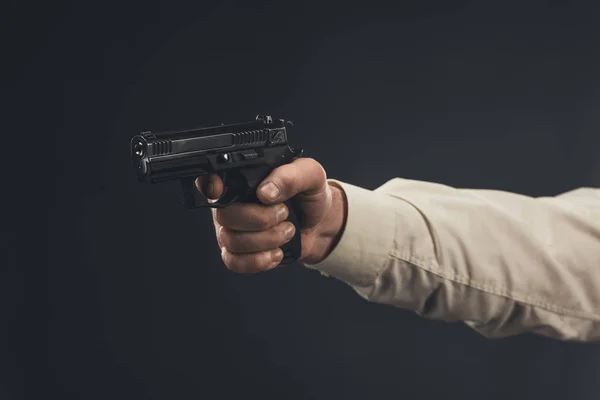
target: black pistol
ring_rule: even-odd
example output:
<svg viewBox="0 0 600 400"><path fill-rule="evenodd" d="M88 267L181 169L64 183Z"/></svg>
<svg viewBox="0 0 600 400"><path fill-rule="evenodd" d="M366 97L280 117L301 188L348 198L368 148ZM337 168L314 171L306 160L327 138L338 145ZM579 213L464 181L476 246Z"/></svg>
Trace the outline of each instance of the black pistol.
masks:
<svg viewBox="0 0 600 400"><path fill-rule="evenodd" d="M131 157L140 182L159 183L179 179L182 185L184 206L189 209L207 207L217 208L226 206L236 202L259 202L256 195L256 189L272 170L302 156L302 149L295 149L288 144L288 128L292 126L291 122L266 116L258 115L254 121L242 123L177 131L170 131L154 133L147 131L133 137L130 144ZM283 246L284 257L281 264L290 264L297 260L301 253L300 219L302 214L294 199L284 202L289 210L289 216L287 220L295 225L296 231L295 237ZM196 190L195 181L198 176L217 173L223 181L225 188L223 195L215 202L209 202Z"/></svg>

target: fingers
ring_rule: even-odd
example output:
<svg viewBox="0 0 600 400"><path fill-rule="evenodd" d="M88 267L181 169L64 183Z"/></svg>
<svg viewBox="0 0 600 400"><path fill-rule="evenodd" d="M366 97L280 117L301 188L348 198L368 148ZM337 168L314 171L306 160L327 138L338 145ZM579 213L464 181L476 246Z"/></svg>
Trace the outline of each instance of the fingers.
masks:
<svg viewBox="0 0 600 400"><path fill-rule="evenodd" d="M235 203L223 208L216 209L213 215L219 225L232 230L247 231L264 231L274 227L287 219L289 211L284 204L278 204L273 206L251 203Z"/></svg>
<svg viewBox="0 0 600 400"><path fill-rule="evenodd" d="M228 250L233 253L247 253L260 252L279 248L293 238L295 232L295 228L293 224L289 222L284 222L270 229L259 232L246 232L231 230L223 227L219 228L218 237L218 242Z"/></svg>
<svg viewBox="0 0 600 400"><path fill-rule="evenodd" d="M283 258L283 254L282 250L278 248L273 250L253 253L241 254L237 254L230 252L227 248L223 247L221 253L222 258L227 268L234 272L246 274L262 272L275 268L280 264Z"/></svg>
<svg viewBox="0 0 600 400"><path fill-rule="evenodd" d="M224 185L220 177L216 174L211 174L198 177L195 182L196 187L199 192L209 199L215 200L219 198L222 194L224 190Z"/></svg>
<svg viewBox="0 0 600 400"><path fill-rule="evenodd" d="M271 269L277 267L283 259L283 253L279 247L291 240L296 233L293 224L284 221L289 217L289 209L283 202L294 197L303 212L302 225L303 247L312 246L308 232L318 225L331 205L332 195L325 171L319 163L309 158L299 158L272 171L256 190L260 203L234 203L223 208L212 208L214 226L223 261L230 270L240 273L254 273ZM225 190L223 181L215 174L198 178L195 183L198 190L211 201L218 199Z"/></svg>
<svg viewBox="0 0 600 400"><path fill-rule="evenodd" d="M221 226L215 221L215 226L217 230L217 241L221 249L221 256L223 261L227 268L234 272L247 274L256 273L269 270L278 266L281 262L283 258L283 252L279 247L291 240L295 233L295 229L294 225L288 222L284 222L268 230L259 232L246 232L230 230Z"/></svg>
<svg viewBox="0 0 600 400"><path fill-rule="evenodd" d="M247 274L256 273L269 270L278 266L281 262L283 258L283 251L277 246L281 246L291 239L296 231L292 223L284 222L265 231L253 232L236 231L226 228L219 224L216 217L216 209L212 209L217 242L221 251L221 256L224 263L227 268L234 272Z"/></svg>

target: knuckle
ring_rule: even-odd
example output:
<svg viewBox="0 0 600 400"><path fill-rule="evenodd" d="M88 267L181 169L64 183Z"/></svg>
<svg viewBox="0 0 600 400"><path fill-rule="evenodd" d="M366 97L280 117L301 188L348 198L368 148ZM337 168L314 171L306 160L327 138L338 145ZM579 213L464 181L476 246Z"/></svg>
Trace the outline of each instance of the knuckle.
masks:
<svg viewBox="0 0 600 400"><path fill-rule="evenodd" d="M275 174L272 176L271 181L278 187L281 192L285 193L290 190L290 188L296 180L298 170L297 165L293 164L287 164L282 166L277 169Z"/></svg>
<svg viewBox="0 0 600 400"><path fill-rule="evenodd" d="M289 165L289 169L288 167L287 172L283 177L283 182L285 186L290 186L295 182L298 180L299 170L296 166Z"/></svg>
<svg viewBox="0 0 600 400"><path fill-rule="evenodd" d="M224 264L228 269L232 269L232 259L229 253L225 250L223 250L221 254L221 257Z"/></svg>
<svg viewBox="0 0 600 400"><path fill-rule="evenodd" d="M227 251L226 250L223 254L223 261L227 269L228 269L234 272L240 272L243 266L240 257L234 255Z"/></svg>
<svg viewBox="0 0 600 400"><path fill-rule="evenodd" d="M221 227L217 230L217 241L224 247L229 248L230 240L230 234L225 228Z"/></svg>
<svg viewBox="0 0 600 400"><path fill-rule="evenodd" d="M215 214L216 221L221 225L228 228L231 228L235 225L239 225L240 222L246 220L244 216L247 205L245 204L236 203L226 207L218 208Z"/></svg>
<svg viewBox="0 0 600 400"><path fill-rule="evenodd" d="M261 231L267 230L272 226L274 222L273 213L271 209L273 207L261 207L255 210L251 210L248 214L247 220L251 221L253 227Z"/></svg>
<svg viewBox="0 0 600 400"><path fill-rule="evenodd" d="M327 179L327 175L325 170L323 166L317 162L315 160L311 173L314 177L314 178L320 182L325 182Z"/></svg>
<svg viewBox="0 0 600 400"><path fill-rule="evenodd" d="M265 270L270 267L271 261L268 252L261 252L259 253L238 255L227 252L223 255L223 260L226 267L233 272L241 274L253 273Z"/></svg>
<svg viewBox="0 0 600 400"><path fill-rule="evenodd" d="M317 161L313 158L305 158L306 168L307 172L308 172L312 175L314 174L316 178L319 178L326 179L326 172L323 166Z"/></svg>
<svg viewBox="0 0 600 400"><path fill-rule="evenodd" d="M231 252L238 253L242 253L250 251L251 246L247 239L244 239L244 235L237 233L228 234L227 245Z"/></svg>
<svg viewBox="0 0 600 400"><path fill-rule="evenodd" d="M225 226L226 224L227 219L226 210L223 208L219 208L214 211L213 215L216 222L220 225Z"/></svg>
<svg viewBox="0 0 600 400"><path fill-rule="evenodd" d="M220 248L225 247L223 246L222 237L222 233L223 227L221 226L216 226L216 239L218 244Z"/></svg>
<svg viewBox="0 0 600 400"><path fill-rule="evenodd" d="M226 228L240 230L257 230L262 231L267 230L276 225L279 221L279 217L276 207L263 208L253 204L234 204L227 207L218 209L214 214L214 219L217 224Z"/></svg>
<svg viewBox="0 0 600 400"><path fill-rule="evenodd" d="M268 268L271 262L269 254L269 252L264 251L266 252L255 253L253 256L253 268L257 270L264 270Z"/></svg>
<svg viewBox="0 0 600 400"><path fill-rule="evenodd" d="M269 229L270 226L272 226L274 218L267 216L260 216L262 217L258 218L256 223L258 228L264 231L265 230Z"/></svg>
<svg viewBox="0 0 600 400"><path fill-rule="evenodd" d="M305 162L311 165L316 165L320 166L320 163L313 158L311 157L305 157L302 159L306 161Z"/></svg>

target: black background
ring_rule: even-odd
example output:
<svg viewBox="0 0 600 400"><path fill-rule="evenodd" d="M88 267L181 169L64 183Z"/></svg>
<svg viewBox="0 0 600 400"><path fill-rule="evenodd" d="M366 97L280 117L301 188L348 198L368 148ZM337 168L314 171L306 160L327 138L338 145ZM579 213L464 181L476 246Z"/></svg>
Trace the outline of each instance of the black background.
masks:
<svg viewBox="0 0 600 400"><path fill-rule="evenodd" d="M63 399L373 399L377 398L596 399L600 396L600 346L564 343L528 335L490 342L463 325L427 321L401 309L366 303L344 284L297 266L255 276L237 276L222 267L209 213L182 210L178 185L139 186L129 161L128 139L138 132L246 121L263 112L295 121L294 141L325 166L328 176L371 189L396 176L464 187L502 189L535 196L552 195L583 185L599 185L600 116L600 17L593 3L478 1L359 3L254 1L209 3L3 2L2 20L4 221L1 300L6 315L1 330L0 398Z"/></svg>

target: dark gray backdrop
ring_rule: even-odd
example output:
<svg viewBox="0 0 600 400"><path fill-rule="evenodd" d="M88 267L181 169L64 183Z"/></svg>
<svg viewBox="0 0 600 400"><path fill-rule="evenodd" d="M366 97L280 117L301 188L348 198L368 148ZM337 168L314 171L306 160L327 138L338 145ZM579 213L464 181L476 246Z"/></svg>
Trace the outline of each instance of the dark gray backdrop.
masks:
<svg viewBox="0 0 600 400"><path fill-rule="evenodd" d="M422 320L407 311L366 303L344 284L296 266L257 276L238 276L226 270L220 260L208 212L183 211L177 184L152 187L138 185L128 158L128 139L139 131L183 128L248 120L258 113L270 113L295 121L294 141L325 166L329 176L371 189L394 177L428 180L461 187L502 189L535 196L556 194L583 185L598 185L598 138L600 130L600 71L598 13L591 3L539 2L404 2L349 4L262 1L183 5L165 2L111 5L91 2L23 4L7 2L2 24L5 77L7 137L16 138L20 147L4 146L6 201L4 240L6 246L2 298L7 317L3 329L0 386L7 398L114 399L374 399L378 398L597 399L600 391L600 346L555 342L528 335L501 341L488 341L461 324L445 324Z"/></svg>

